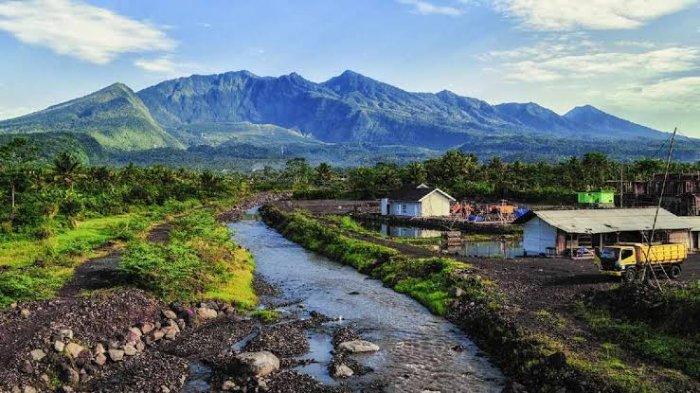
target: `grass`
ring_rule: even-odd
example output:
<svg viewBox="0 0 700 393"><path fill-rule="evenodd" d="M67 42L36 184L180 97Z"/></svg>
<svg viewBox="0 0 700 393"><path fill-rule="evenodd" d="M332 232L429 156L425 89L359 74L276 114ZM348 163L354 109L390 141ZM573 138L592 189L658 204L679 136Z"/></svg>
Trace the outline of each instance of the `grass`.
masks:
<svg viewBox="0 0 700 393"><path fill-rule="evenodd" d="M280 317L280 312L276 310L270 309L259 309L252 312L251 316L258 318L265 323L272 323L277 321Z"/></svg>
<svg viewBox="0 0 700 393"><path fill-rule="evenodd" d="M448 303L454 299L454 288L457 282L454 276L455 271L471 269L470 266L450 258L407 258L394 249L344 235L344 230L351 230L358 224L348 217L337 217L332 220L338 223L338 227L327 225L301 212L284 213L274 207L266 207L261 212L264 219L276 227L288 238L311 250L327 256L342 263L350 265L362 272L379 279L398 292L404 293L414 298L437 315L446 315ZM465 291L483 294L487 292L488 283L478 278L468 281L459 282Z"/></svg>
<svg viewBox="0 0 700 393"><path fill-rule="evenodd" d="M38 240L17 236L3 242L0 246L0 266L4 269L0 275L0 307L5 307L14 302L48 299L54 296L57 292L72 276L75 267L89 259L97 257L105 252L99 249L111 242L120 242L132 239L155 222L160 220L166 215L197 206L198 202L189 201L170 203L162 206L140 209L124 214L89 218L75 223L74 227L65 229L45 239Z"/></svg>
<svg viewBox="0 0 700 393"><path fill-rule="evenodd" d="M254 265L251 254L232 242L227 228L215 220L215 211L211 209L197 209L171 219L169 237L167 243L150 243L142 239L135 239L129 242L120 262L120 268L130 281L168 301L218 300L237 304L241 308L251 308L258 302L252 286Z"/></svg>

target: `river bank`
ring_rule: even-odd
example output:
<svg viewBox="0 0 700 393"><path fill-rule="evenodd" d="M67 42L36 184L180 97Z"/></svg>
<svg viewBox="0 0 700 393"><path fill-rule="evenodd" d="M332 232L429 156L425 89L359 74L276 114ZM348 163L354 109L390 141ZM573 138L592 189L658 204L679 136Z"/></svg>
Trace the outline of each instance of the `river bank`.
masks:
<svg viewBox="0 0 700 393"><path fill-rule="evenodd" d="M622 322L614 322L610 314L600 314L600 310L611 310L612 306L591 302L589 292L606 293L617 286L597 275L592 266L579 268L590 272L579 275L564 261L534 260L509 262L472 258L458 258L460 262L469 264L469 268L453 270L438 287L425 270L412 277L411 271L398 279L390 272L406 270L404 258L435 258L436 254L425 249L355 233L334 226L327 221L321 222L306 214L267 207L263 210L265 220L287 237L306 247L353 266L370 275L384 280L385 284L412 295L435 311L440 311L433 301L445 305L445 315L474 339L478 345L490 354L513 380L510 390L587 392L592 391L630 392L642 390L651 391L691 391L699 387L692 377L694 366L687 367L686 358L697 359L692 330L675 333L649 327L642 319L623 322L640 334L640 347L628 346L629 341L616 342L616 337L625 337ZM692 284L679 284L678 300L665 300L675 308L683 308L692 314L695 306L692 293ZM652 339L660 350L678 360L660 364L661 358L645 351ZM481 285L481 290L474 290L475 281L492 285ZM430 288L427 294L414 288ZM676 342L683 342L684 347L675 347ZM690 374L678 373L679 368ZM433 281L429 286L420 284Z"/></svg>

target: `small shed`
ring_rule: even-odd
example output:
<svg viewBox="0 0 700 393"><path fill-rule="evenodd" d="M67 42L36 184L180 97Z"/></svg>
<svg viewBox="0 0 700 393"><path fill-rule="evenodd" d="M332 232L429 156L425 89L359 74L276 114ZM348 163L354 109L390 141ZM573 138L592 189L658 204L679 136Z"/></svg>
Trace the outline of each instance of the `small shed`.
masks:
<svg viewBox="0 0 700 393"><path fill-rule="evenodd" d="M523 224L523 247L525 255L571 255L580 248L590 249L620 242L647 242L653 226L656 208L649 208L557 210L537 210L529 212L515 221L515 224ZM656 223L655 241L686 244L690 249L691 245L691 224L683 217L679 217L661 208Z"/></svg>
<svg viewBox="0 0 700 393"><path fill-rule="evenodd" d="M451 203L455 201L453 197L438 188L430 187L425 184L407 186L389 194L387 197L381 200L381 211L383 215L407 216L412 217L434 217L449 216Z"/></svg>

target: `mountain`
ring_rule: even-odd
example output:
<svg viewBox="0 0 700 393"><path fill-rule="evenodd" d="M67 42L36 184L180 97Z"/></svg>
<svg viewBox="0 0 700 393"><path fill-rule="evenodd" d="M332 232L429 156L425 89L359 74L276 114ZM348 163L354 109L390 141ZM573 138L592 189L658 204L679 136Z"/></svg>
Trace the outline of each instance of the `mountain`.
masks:
<svg viewBox="0 0 700 393"><path fill-rule="evenodd" d="M371 149L367 146L402 148L402 157L427 156L452 147L488 155L501 153L504 157L557 157L605 148L613 155L621 151L622 157L644 155L669 135L613 116L591 106L577 107L562 116L535 103L508 103L493 105L479 99L461 96L446 90L434 94L409 92L349 70L322 83L312 82L295 73L278 77L261 77L245 70L212 75L196 75L164 81L135 93L125 85L118 83L94 93L26 116L0 122L0 134L49 132L84 134L95 140L106 153L140 151L150 152L154 148L161 148L157 154L162 156L173 149L181 149L184 155L194 147L199 158L215 147L219 158L234 155L257 158L268 153L277 157L287 157L291 152L310 157L316 154L333 158L338 152L371 151L373 157L392 149ZM681 138L686 145L687 159L700 159L697 140ZM624 143L611 143L612 141L651 143L637 154ZM92 143L86 150L96 151Z"/></svg>
<svg viewBox="0 0 700 393"><path fill-rule="evenodd" d="M68 101L28 115L0 122L0 133L67 133L86 134L92 137L104 148L123 150L143 150L160 147L182 147L182 144L166 132L152 117L148 109L129 87L120 83L116 83L84 97Z"/></svg>
<svg viewBox="0 0 700 393"><path fill-rule="evenodd" d="M611 134L621 138L634 138L638 137L660 139L664 139L668 138L668 134L622 119L606 113L590 105L586 105L573 108L562 117L569 121L574 128L582 132L593 132L605 134Z"/></svg>

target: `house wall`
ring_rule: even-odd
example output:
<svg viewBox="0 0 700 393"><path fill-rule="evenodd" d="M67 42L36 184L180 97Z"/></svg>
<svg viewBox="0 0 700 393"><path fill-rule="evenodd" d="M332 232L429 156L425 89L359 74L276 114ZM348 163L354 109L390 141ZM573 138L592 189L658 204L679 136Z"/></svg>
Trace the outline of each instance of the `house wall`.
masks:
<svg viewBox="0 0 700 393"><path fill-rule="evenodd" d="M450 216L450 200L441 193L439 192L432 192L421 200L421 214L423 217Z"/></svg>
<svg viewBox="0 0 700 393"><path fill-rule="evenodd" d="M548 224L539 218L535 217L527 222L523 227L523 250L529 255L547 254L547 248L555 248L557 244L557 229Z"/></svg>
<svg viewBox="0 0 700 393"><path fill-rule="evenodd" d="M418 202L408 202L394 201L390 201L389 208L390 214L398 216L402 216L421 217L421 204Z"/></svg>

